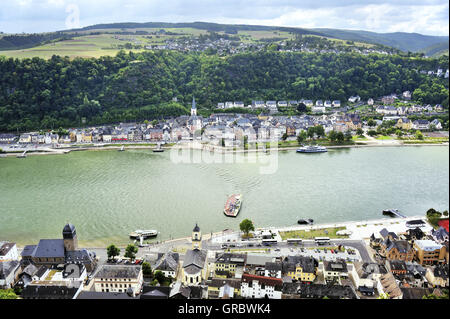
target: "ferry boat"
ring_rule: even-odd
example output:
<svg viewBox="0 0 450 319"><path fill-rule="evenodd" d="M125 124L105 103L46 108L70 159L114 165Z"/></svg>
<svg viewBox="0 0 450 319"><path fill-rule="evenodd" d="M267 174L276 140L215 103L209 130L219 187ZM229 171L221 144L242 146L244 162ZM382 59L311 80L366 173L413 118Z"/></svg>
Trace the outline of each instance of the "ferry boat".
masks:
<svg viewBox="0 0 450 319"><path fill-rule="evenodd" d="M311 225L315 222L314 221L313 219L299 219L298 222L298 224L303 225Z"/></svg>
<svg viewBox="0 0 450 319"><path fill-rule="evenodd" d="M158 231L156 230L137 230L129 234L130 238L137 239L141 238L141 237L145 239L148 238L150 238L157 237L158 233Z"/></svg>
<svg viewBox="0 0 450 319"><path fill-rule="evenodd" d="M153 149L153 152L164 152L164 149L162 149L161 144L158 144L157 148Z"/></svg>
<svg viewBox="0 0 450 319"><path fill-rule="evenodd" d="M327 152L327 148L322 146L319 146L314 145L310 146L304 146L298 149L297 148L297 153L320 153Z"/></svg>
<svg viewBox="0 0 450 319"><path fill-rule="evenodd" d="M27 157L26 153L28 152L26 151L25 151L20 155L15 156L18 158L26 158Z"/></svg>
<svg viewBox="0 0 450 319"><path fill-rule="evenodd" d="M236 217L239 213L241 207L242 201L242 195L240 194L232 194L228 199L225 205L224 212L225 215L229 217Z"/></svg>

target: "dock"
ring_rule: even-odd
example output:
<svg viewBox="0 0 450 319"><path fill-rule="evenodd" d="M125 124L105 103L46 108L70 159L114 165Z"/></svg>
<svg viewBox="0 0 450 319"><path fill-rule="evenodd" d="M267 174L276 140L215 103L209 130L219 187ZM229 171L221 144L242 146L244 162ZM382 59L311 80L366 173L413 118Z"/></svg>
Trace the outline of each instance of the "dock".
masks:
<svg viewBox="0 0 450 319"><path fill-rule="evenodd" d="M401 213L400 213L398 209L391 209L389 210L384 210L383 213L384 215L388 215L400 218L407 218L407 216Z"/></svg>

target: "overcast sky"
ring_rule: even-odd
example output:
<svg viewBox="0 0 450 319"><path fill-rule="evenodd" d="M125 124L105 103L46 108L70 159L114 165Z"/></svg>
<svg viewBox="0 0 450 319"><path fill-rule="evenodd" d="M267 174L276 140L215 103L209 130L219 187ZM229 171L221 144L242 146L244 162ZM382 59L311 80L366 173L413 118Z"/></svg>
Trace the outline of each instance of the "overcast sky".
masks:
<svg viewBox="0 0 450 319"><path fill-rule="evenodd" d="M199 21L234 24L248 24L316 28L331 28L365 30L379 32L414 32L431 35L449 35L449 4L447 0L323 0L128 0L3 0L0 7L0 31L8 33L53 31L102 23L125 22L190 22Z"/></svg>

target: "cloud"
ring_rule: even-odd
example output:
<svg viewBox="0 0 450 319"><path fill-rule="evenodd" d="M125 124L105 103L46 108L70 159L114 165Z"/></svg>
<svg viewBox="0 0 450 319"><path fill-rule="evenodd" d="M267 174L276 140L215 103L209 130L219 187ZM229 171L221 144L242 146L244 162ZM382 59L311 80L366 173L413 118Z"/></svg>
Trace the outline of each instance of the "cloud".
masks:
<svg viewBox="0 0 450 319"><path fill-rule="evenodd" d="M0 32L34 32L51 31L64 29L68 14L66 10L68 6L75 5L79 8L81 26L104 23L123 22L186 22L201 21L223 23L249 24L313 28L332 28L365 30L379 32L414 32L433 35L449 35L449 5L447 0L339 0L246 0L137 0L133 1L113 0L14 0L5 2L0 9Z"/></svg>

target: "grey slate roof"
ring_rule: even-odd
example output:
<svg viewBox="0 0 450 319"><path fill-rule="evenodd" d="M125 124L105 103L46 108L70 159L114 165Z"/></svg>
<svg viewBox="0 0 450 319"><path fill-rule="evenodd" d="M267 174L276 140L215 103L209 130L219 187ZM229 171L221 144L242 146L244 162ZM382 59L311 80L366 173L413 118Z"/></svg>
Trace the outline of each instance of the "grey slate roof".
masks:
<svg viewBox="0 0 450 319"><path fill-rule="evenodd" d="M139 275L141 268L140 266L136 266L132 265L131 266L125 265L103 265L100 269L95 276L95 278L128 278L137 279Z"/></svg>
<svg viewBox="0 0 450 319"><path fill-rule="evenodd" d="M35 250L33 254L33 257L40 258L64 258L65 256L64 244L63 239L41 239Z"/></svg>
<svg viewBox="0 0 450 319"><path fill-rule="evenodd" d="M19 261L15 260L11 260L13 261L0 262L0 279L6 279L11 273L16 271L19 266Z"/></svg>
<svg viewBox="0 0 450 319"><path fill-rule="evenodd" d="M179 254L178 253L168 252L159 258L156 263L154 267L155 270L171 271L175 271L178 267Z"/></svg>
<svg viewBox="0 0 450 319"><path fill-rule="evenodd" d="M190 274L191 274L195 273L204 268L204 267L206 260L206 251L197 249L193 249L195 250L188 250L186 253L183 265L184 271Z"/></svg>

